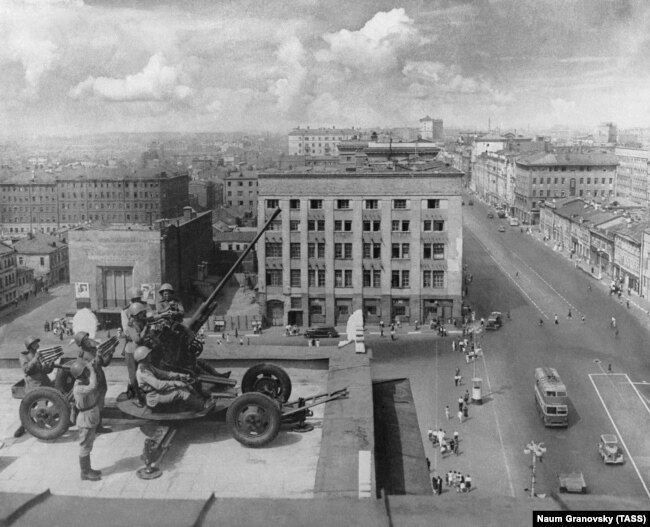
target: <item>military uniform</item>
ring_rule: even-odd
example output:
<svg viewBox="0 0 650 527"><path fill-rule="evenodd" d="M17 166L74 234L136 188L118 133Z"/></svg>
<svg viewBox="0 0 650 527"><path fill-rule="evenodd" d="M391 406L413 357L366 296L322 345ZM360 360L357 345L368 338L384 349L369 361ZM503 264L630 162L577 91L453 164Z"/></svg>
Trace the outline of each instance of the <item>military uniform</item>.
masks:
<svg viewBox="0 0 650 527"><path fill-rule="evenodd" d="M47 375L54 370L54 363L44 366L39 359L35 356L30 359L28 355L29 351L25 350L20 354L20 364L24 374L25 374L25 391L28 392L42 386L54 387L54 384Z"/></svg>
<svg viewBox="0 0 650 527"><path fill-rule="evenodd" d="M79 429L80 447L79 456L83 458L90 455L94 442L96 434L96 429L100 423L101 417L100 399L102 398L96 373L90 376L88 384L83 384L76 380L73 389L73 394L78 411L76 423Z"/></svg>
<svg viewBox="0 0 650 527"><path fill-rule="evenodd" d="M158 302L157 307L157 313L159 317L162 314L169 313L173 313L173 318L176 320L182 320L185 312L183 305L179 301L174 299L168 300L162 300Z"/></svg>
<svg viewBox="0 0 650 527"><path fill-rule="evenodd" d="M137 369L137 378L140 388L146 395L146 403L151 409L161 404L168 404L177 401L185 401L192 410L199 410L203 408L203 401L191 393L188 387L183 384L181 380L185 375L158 369L148 363L140 362Z"/></svg>

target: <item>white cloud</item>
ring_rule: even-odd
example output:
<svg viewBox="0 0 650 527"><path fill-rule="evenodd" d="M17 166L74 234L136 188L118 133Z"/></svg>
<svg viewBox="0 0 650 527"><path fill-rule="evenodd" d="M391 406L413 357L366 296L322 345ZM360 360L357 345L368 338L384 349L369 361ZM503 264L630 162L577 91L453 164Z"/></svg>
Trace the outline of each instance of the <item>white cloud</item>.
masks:
<svg viewBox="0 0 650 527"><path fill-rule="evenodd" d="M330 48L318 52L315 57L322 62L337 62L345 66L359 69L363 71L386 71L399 65L399 60L402 53L423 41L414 25L414 21L408 16L403 8L397 8L387 12L377 12L359 31L350 31L344 28L335 33L326 33L323 38Z"/></svg>
<svg viewBox="0 0 650 527"><path fill-rule="evenodd" d="M269 92L277 98L278 109L283 112L292 112L298 104L302 104L308 96L305 92L305 82L307 78L308 71L303 63L307 54L302 44L298 38L294 36L282 43L275 54L278 61L278 67L282 72L284 76L270 83Z"/></svg>
<svg viewBox="0 0 650 527"><path fill-rule="evenodd" d="M69 96L76 100L92 96L111 101L169 101L173 100L180 101L189 97L192 93L192 89L188 86L181 84L182 73L180 68L167 65L165 57L160 54L154 54L142 71L133 75L128 75L123 79L90 76L69 91Z"/></svg>

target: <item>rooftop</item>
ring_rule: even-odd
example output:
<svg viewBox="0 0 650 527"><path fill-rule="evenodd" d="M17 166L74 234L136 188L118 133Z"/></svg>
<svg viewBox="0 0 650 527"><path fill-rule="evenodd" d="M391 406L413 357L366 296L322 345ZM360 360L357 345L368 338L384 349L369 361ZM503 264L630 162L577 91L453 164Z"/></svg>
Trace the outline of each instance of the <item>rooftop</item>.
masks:
<svg viewBox="0 0 650 527"><path fill-rule="evenodd" d="M18 239L13 245L17 252L21 254L48 254L56 251L62 247L67 247L67 244L63 243L58 237L43 233L36 232L29 237Z"/></svg>
<svg viewBox="0 0 650 527"><path fill-rule="evenodd" d="M517 165L534 166L610 166L614 167L619 164L616 156L610 153L598 152L584 152L561 151L557 152L540 152L525 156L523 156L517 160Z"/></svg>
<svg viewBox="0 0 650 527"><path fill-rule="evenodd" d="M20 170L4 169L0 170L0 183L6 184L11 183L53 184L58 181L98 180L139 179L152 179L169 178L187 174L186 170L174 165L149 168L121 167L64 167L56 169Z"/></svg>

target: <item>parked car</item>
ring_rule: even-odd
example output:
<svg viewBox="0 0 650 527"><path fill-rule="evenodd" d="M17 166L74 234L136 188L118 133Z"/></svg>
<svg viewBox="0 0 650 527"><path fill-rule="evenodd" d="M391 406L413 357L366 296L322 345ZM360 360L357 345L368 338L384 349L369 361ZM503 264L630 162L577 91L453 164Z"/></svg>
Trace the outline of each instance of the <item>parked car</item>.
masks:
<svg viewBox="0 0 650 527"><path fill-rule="evenodd" d="M498 229L499 232L505 232L505 227L502 225L500 225Z"/></svg>
<svg viewBox="0 0 650 527"><path fill-rule="evenodd" d="M487 215L487 216L489 219L493 219L494 218L494 214L491 212L490 211Z"/></svg>
<svg viewBox="0 0 650 527"><path fill-rule="evenodd" d="M335 338L340 336L336 329L332 326L317 326L315 327L311 327L305 330L305 338Z"/></svg>
<svg viewBox="0 0 650 527"><path fill-rule="evenodd" d="M492 330L497 330L503 325L502 316L501 312L497 312L495 311L490 314L486 322L485 328Z"/></svg>
<svg viewBox="0 0 650 527"><path fill-rule="evenodd" d="M624 456L616 435L614 434L601 434L598 446L598 451L602 459L605 464L620 464L624 462Z"/></svg>

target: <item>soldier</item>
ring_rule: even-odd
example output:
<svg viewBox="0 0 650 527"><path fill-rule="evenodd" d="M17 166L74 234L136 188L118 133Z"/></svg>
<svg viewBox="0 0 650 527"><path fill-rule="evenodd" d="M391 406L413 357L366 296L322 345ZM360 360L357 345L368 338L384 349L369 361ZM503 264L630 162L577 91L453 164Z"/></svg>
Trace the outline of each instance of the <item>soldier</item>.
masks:
<svg viewBox="0 0 650 527"><path fill-rule="evenodd" d="M101 411L99 407L100 395L97 376L94 368L84 360L78 358L70 367L70 373L75 379L73 394L78 411L76 422L79 432L80 445L79 458L81 473L81 480L97 481L101 479L101 471L91 469L90 454L92 450L96 435L96 431L101 421Z"/></svg>
<svg viewBox="0 0 650 527"><path fill-rule="evenodd" d="M126 344L124 349L125 357L129 380L129 384L127 388L127 398L138 398L139 394L137 376L136 374L137 368L136 362L133 355L137 347L144 344L144 340L148 330L146 318L147 316L146 306L138 302L133 302L128 309L128 322L125 329Z"/></svg>
<svg viewBox="0 0 650 527"><path fill-rule="evenodd" d="M205 402L197 396L187 383L190 379L189 375L162 370L153 366L151 362L151 348L140 346L134 351L134 358L138 362L137 379L141 389L146 395L146 405L154 410L159 406L182 400L192 411L198 411L208 406L209 399Z"/></svg>
<svg viewBox="0 0 650 527"><path fill-rule="evenodd" d="M171 316L174 321L182 321L184 313L184 309L182 305L174 295L174 290L170 283L165 283L160 287L159 292L161 299L158 303L157 309L157 313L154 318L159 319L165 316Z"/></svg>
<svg viewBox="0 0 650 527"><path fill-rule="evenodd" d="M22 369L25 377L25 393L33 390L41 386L53 387L54 385L48 374L54 370L54 361L44 364L41 360L39 348L40 339L30 336L24 340L25 350L21 350L20 363ZM25 434L25 429L21 424L14 434L16 438L20 437Z"/></svg>
<svg viewBox="0 0 650 527"><path fill-rule="evenodd" d="M100 413L99 422L96 429L96 434L109 433L113 431L103 426L102 423L101 412L104 407L105 398L107 391L107 382L103 367L110 365L110 358L106 360L100 355L97 354L97 348L98 342L90 338L88 332L77 332L74 337L74 341L80 349L78 357L89 363L94 370L97 380L97 386L98 398L97 405Z"/></svg>

